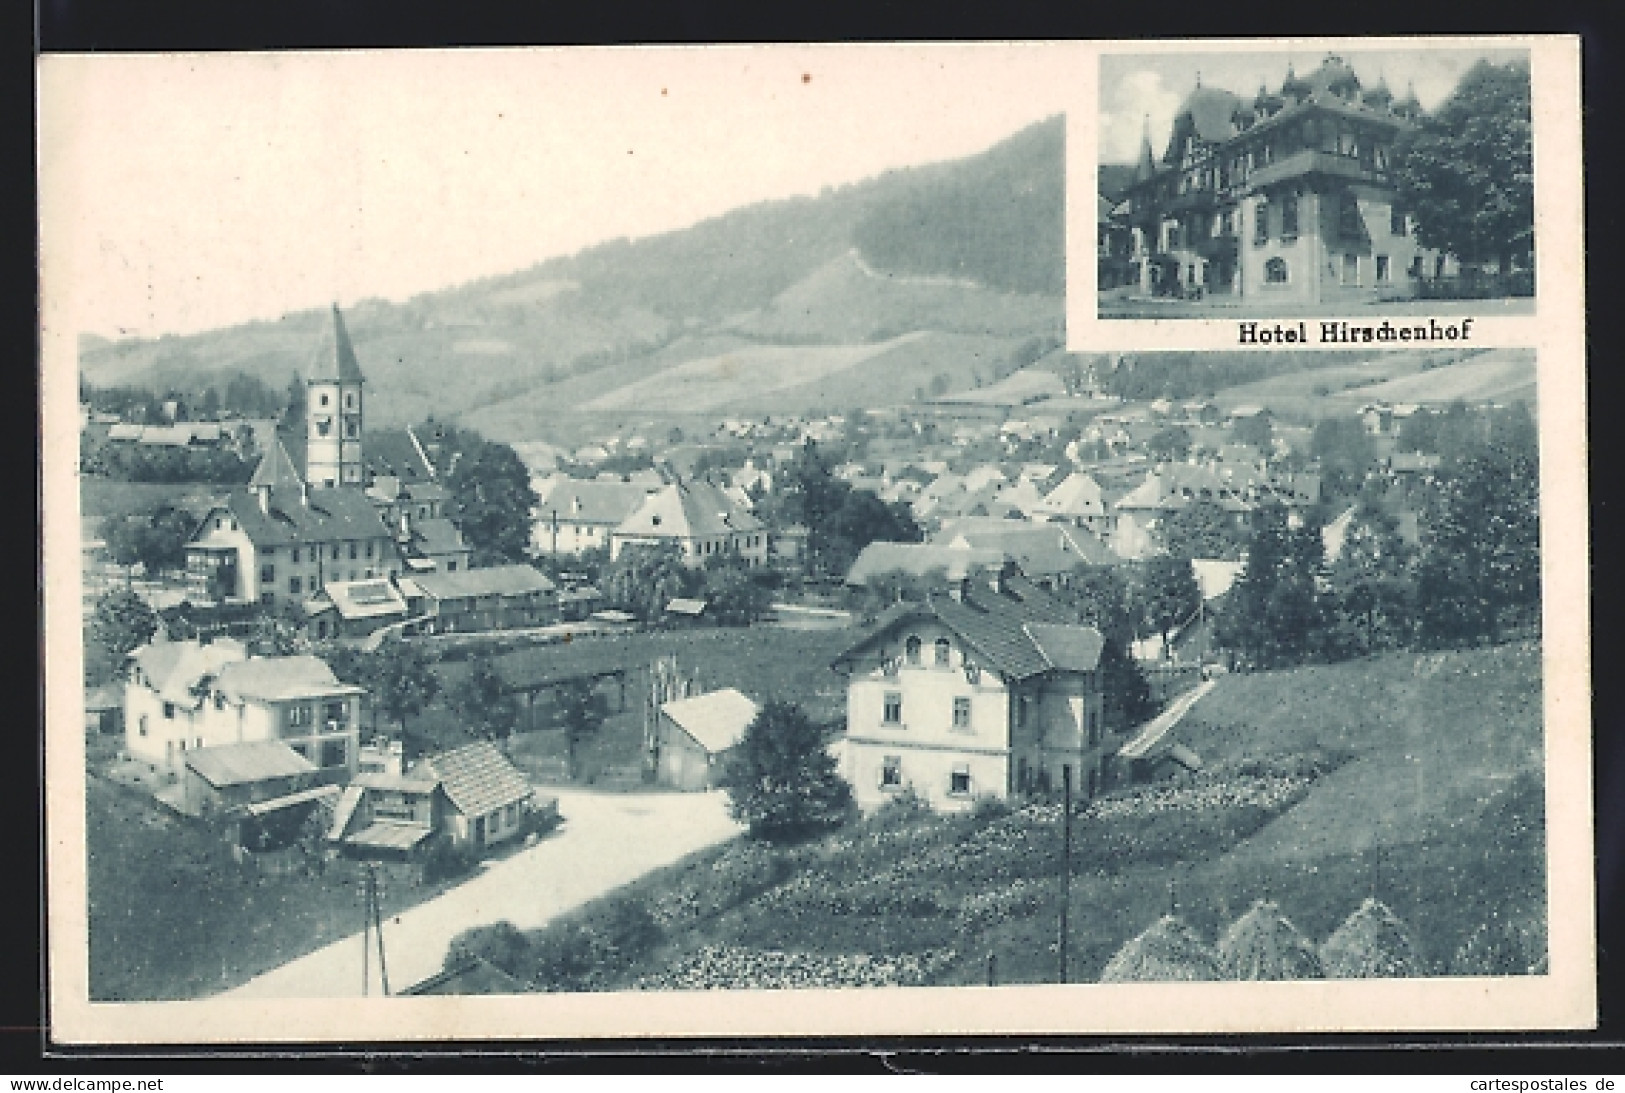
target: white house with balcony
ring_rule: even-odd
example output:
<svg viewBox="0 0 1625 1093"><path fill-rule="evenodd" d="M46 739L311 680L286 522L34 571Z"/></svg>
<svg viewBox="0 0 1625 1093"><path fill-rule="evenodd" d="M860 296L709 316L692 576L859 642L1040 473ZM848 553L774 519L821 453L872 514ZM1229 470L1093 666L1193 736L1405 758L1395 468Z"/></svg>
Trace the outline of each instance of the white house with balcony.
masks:
<svg viewBox="0 0 1625 1093"><path fill-rule="evenodd" d="M313 764L326 781L348 781L357 771L363 688L338 681L327 664L315 656L254 657L238 642L221 638L210 643L162 641L143 646L131 653L125 687L125 743L128 754L166 773L180 776L186 768L188 755L203 749L257 742L282 742Z"/></svg>

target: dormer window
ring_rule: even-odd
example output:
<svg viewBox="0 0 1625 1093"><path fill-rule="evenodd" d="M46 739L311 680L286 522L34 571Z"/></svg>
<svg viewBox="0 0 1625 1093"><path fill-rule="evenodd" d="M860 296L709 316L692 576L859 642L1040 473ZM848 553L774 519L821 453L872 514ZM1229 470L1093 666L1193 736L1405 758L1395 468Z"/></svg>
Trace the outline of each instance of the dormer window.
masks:
<svg viewBox="0 0 1625 1093"><path fill-rule="evenodd" d="M922 642L918 636L911 635L905 641L905 661L912 666L918 666L921 662L921 654Z"/></svg>
<svg viewBox="0 0 1625 1093"><path fill-rule="evenodd" d="M938 638L934 644L934 664L939 667L948 667L950 663L951 642L946 638Z"/></svg>

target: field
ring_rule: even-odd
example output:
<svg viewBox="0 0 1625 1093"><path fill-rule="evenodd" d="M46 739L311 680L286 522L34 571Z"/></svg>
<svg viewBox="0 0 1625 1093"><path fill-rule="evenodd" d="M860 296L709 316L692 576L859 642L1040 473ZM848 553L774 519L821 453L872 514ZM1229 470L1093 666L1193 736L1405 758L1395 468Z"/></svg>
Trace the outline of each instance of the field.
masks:
<svg viewBox="0 0 1625 1093"><path fill-rule="evenodd" d="M1512 646L1425 656L1399 654L1329 667L1226 677L1179 730L1206 762L1203 772L1186 781L1120 791L1101 799L1075 822L1069 979L1092 981L1121 946L1171 909L1209 942L1258 899L1271 899L1314 942L1322 942L1370 895L1391 906L1416 941L1425 974L1449 974L1465 940L1487 922L1514 923L1543 939L1545 914L1539 646ZM520 976L551 988L813 986L986 982L990 956L999 982L1041 982L1057 976L1059 809L1039 804L1005 815L951 818L883 813L811 844L776 850L741 840L652 875L523 942L505 956ZM572 945L613 956L585 974L568 959Z"/></svg>
<svg viewBox="0 0 1625 1093"><path fill-rule="evenodd" d="M1525 349L1500 349L1472 357L1451 365L1396 378L1354 391L1346 392L1344 397L1372 401L1442 404L1457 400L1472 402L1491 400L1502 403L1534 400L1536 373L1534 351Z"/></svg>
<svg viewBox="0 0 1625 1093"><path fill-rule="evenodd" d="M194 483L141 483L118 481L87 475L78 477L82 534L87 540L98 537L98 528L105 517L130 515L161 503L167 503L198 514L200 518L213 503L225 493L226 488Z"/></svg>
<svg viewBox="0 0 1625 1093"><path fill-rule="evenodd" d="M1495 350L1484 352L1452 350L1374 352L1369 359L1356 363L1288 372L1220 391L1214 400L1225 409L1254 404L1296 421L1357 412L1362 405L1376 402L1445 404L1455 400L1531 400L1534 393L1535 371L1533 353L1525 350Z"/></svg>
<svg viewBox="0 0 1625 1093"><path fill-rule="evenodd" d="M607 680L599 687L610 715L579 757L584 781L634 767L640 762L650 665L660 658L674 655L684 676L697 679L704 690L735 687L759 701L772 697L799 703L816 719L834 720L844 713L844 680L829 668L831 660L853 640L850 630L795 630L761 627L746 629L724 628L598 636L508 653L498 658L499 671L510 684L566 678L575 673L627 669L625 707L616 682ZM555 715L546 696L537 698L535 714L537 729L514 738L514 760L541 780L557 777L566 751L562 732L552 730ZM440 703L413 722L413 728L451 745L462 737L456 716ZM448 688L467 671L466 665L448 661L438 669Z"/></svg>

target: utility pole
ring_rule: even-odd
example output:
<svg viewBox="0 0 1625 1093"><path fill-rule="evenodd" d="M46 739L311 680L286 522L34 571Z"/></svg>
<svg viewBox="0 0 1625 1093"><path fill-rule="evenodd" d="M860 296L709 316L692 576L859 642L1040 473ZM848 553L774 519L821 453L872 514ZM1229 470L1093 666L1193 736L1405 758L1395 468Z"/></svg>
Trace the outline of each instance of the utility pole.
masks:
<svg viewBox="0 0 1625 1093"><path fill-rule="evenodd" d="M1064 764L1063 769L1063 806L1062 825L1063 837L1061 903L1059 921L1059 983L1068 983L1068 942L1069 938L1068 921L1071 873L1070 864L1072 793L1072 773L1070 764Z"/></svg>
<svg viewBox="0 0 1625 1093"><path fill-rule="evenodd" d="M374 935L376 935L380 980L383 996L389 996L389 990L382 929L381 908L374 866L369 862L365 868L363 883L363 936L362 995L367 997L370 987L369 961Z"/></svg>

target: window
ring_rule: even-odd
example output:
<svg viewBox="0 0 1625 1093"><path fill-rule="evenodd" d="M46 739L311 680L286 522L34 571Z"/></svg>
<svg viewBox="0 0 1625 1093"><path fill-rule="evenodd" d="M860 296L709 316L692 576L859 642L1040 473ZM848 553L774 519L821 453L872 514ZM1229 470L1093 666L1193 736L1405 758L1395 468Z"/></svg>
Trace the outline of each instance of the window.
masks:
<svg viewBox="0 0 1625 1093"><path fill-rule="evenodd" d="M1299 199L1295 196L1287 196L1282 203L1282 237L1284 241L1290 241L1295 239L1299 232Z"/></svg>
<svg viewBox="0 0 1625 1093"><path fill-rule="evenodd" d="M330 404L329 394L323 393L320 396L319 401L320 405L324 407Z"/></svg>
<svg viewBox="0 0 1625 1093"><path fill-rule="evenodd" d="M950 774L948 792L950 796L969 796L971 792L971 776L968 764L959 764L954 766Z"/></svg>
<svg viewBox="0 0 1625 1093"><path fill-rule="evenodd" d="M213 698L214 706L217 711L224 711L226 703L225 696L220 692L215 692Z"/></svg>
<svg viewBox="0 0 1625 1093"><path fill-rule="evenodd" d="M948 667L950 663L951 642L946 638L938 638L934 644L934 664L939 667Z"/></svg>
<svg viewBox="0 0 1625 1093"><path fill-rule="evenodd" d="M260 599L261 605L270 605L274 603L274 593L268 590L262 592Z"/></svg>
<svg viewBox="0 0 1625 1093"><path fill-rule="evenodd" d="M350 560L356 560L358 557L358 544L354 542L350 542L348 548L348 555Z"/></svg>
<svg viewBox="0 0 1625 1093"><path fill-rule="evenodd" d="M921 663L921 640L918 636L910 635L905 642L905 659L908 664L916 666Z"/></svg>
<svg viewBox="0 0 1625 1093"><path fill-rule="evenodd" d="M1408 272L1411 277L1420 279L1424 274L1424 263L1422 255L1414 255L1409 267Z"/></svg>
<svg viewBox="0 0 1625 1093"><path fill-rule="evenodd" d="M348 418L344 420L344 436L348 439L354 439L358 434L357 424L354 419Z"/></svg>
<svg viewBox="0 0 1625 1093"><path fill-rule="evenodd" d="M139 719L138 726L138 732L141 737L146 737L149 731L148 724L148 715L142 714Z"/></svg>
<svg viewBox="0 0 1625 1093"><path fill-rule="evenodd" d="M1355 254L1344 254L1342 258L1341 271L1341 284L1348 286L1357 286L1361 283L1360 278L1359 256Z"/></svg>
<svg viewBox="0 0 1625 1093"><path fill-rule="evenodd" d="M1272 284L1284 284L1288 282L1288 266L1285 260L1279 257L1275 257L1266 261L1264 269L1266 282Z"/></svg>
<svg viewBox="0 0 1625 1093"><path fill-rule="evenodd" d="M216 530L224 529L225 525L225 517L217 517L214 522Z"/></svg>
<svg viewBox="0 0 1625 1093"><path fill-rule="evenodd" d="M274 565L267 564L262 566L260 573L260 579L262 583L271 584L275 579L275 569Z"/></svg>
<svg viewBox="0 0 1625 1093"><path fill-rule="evenodd" d="M347 723L349 719L348 712L349 712L348 703L341 701L333 701L325 704L324 713L324 719L329 722L335 722L341 724Z"/></svg>
<svg viewBox="0 0 1625 1093"><path fill-rule="evenodd" d="M291 560L293 564L298 565L301 561L301 552L299 548L293 548Z"/></svg>
<svg viewBox="0 0 1625 1093"><path fill-rule="evenodd" d="M1378 284L1388 283L1391 279L1389 255L1378 255L1375 259L1375 279Z"/></svg>
<svg viewBox="0 0 1625 1093"><path fill-rule="evenodd" d="M287 706L287 725L291 727L297 727L310 726L312 719L310 705L302 703Z"/></svg>
<svg viewBox="0 0 1625 1093"><path fill-rule="evenodd" d="M1397 237L1405 237L1408 233L1408 226L1406 213L1397 208L1390 208L1390 234Z"/></svg>
<svg viewBox="0 0 1625 1093"><path fill-rule="evenodd" d="M375 544L369 541L366 545L365 550L365 556L368 560L374 558L375 554Z"/></svg>
<svg viewBox="0 0 1625 1093"><path fill-rule="evenodd" d="M1256 246L1261 246L1267 244L1269 237L1268 225L1269 213L1269 204L1262 200L1255 204L1255 228L1253 241Z"/></svg>
<svg viewBox="0 0 1625 1093"><path fill-rule="evenodd" d="M1026 695L1016 697L1016 722L1018 727L1024 727L1027 722L1029 710L1029 701Z"/></svg>
<svg viewBox="0 0 1625 1093"><path fill-rule="evenodd" d="M344 405L346 409L354 409L356 400L355 392L346 392L344 400Z"/></svg>
<svg viewBox="0 0 1625 1093"><path fill-rule="evenodd" d="M341 551L340 544L334 543L331 549L331 558L335 561L339 560Z"/></svg>
<svg viewBox="0 0 1625 1093"><path fill-rule="evenodd" d="M883 705L883 723L890 725L902 725L902 693L893 691L889 691L885 693Z"/></svg>
<svg viewBox="0 0 1625 1093"><path fill-rule="evenodd" d="M331 425L331 420L323 418L317 420L317 431L319 436L324 437L330 435Z"/></svg>
<svg viewBox="0 0 1625 1093"><path fill-rule="evenodd" d="M884 789L895 789L902 787L901 756L884 756L880 774L880 787Z"/></svg>
<svg viewBox="0 0 1625 1093"><path fill-rule="evenodd" d="M169 702L164 702L163 707L163 715L165 719L173 719L175 715L175 707L173 703Z"/></svg>
<svg viewBox="0 0 1625 1093"><path fill-rule="evenodd" d="M458 567L457 560L448 560L447 567L447 572L455 572Z"/></svg>
<svg viewBox="0 0 1625 1093"><path fill-rule="evenodd" d="M290 578L289 583L289 593L293 595L301 594L302 588L302 582L300 577L296 576Z"/></svg>
<svg viewBox="0 0 1625 1093"><path fill-rule="evenodd" d="M954 729L967 730L971 728L971 701L969 697L955 697L953 701L953 725Z"/></svg>

